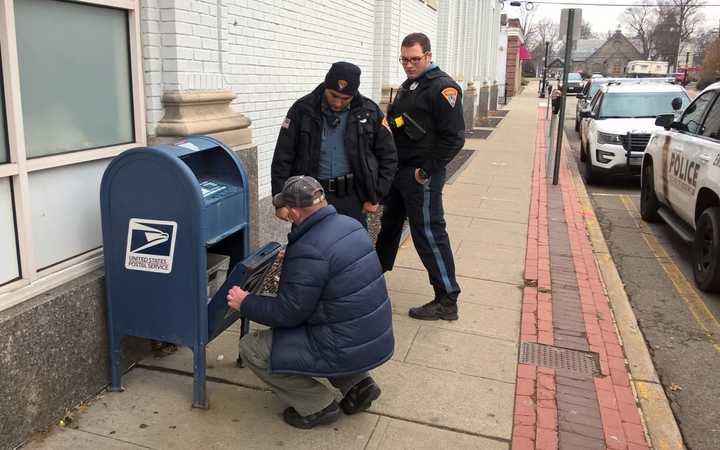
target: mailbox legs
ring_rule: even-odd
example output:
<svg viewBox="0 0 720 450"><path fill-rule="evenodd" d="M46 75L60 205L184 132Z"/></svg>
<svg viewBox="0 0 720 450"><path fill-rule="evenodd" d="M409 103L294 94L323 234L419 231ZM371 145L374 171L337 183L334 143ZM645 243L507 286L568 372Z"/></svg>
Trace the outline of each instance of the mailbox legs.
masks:
<svg viewBox="0 0 720 450"><path fill-rule="evenodd" d="M112 392L120 392L124 391L121 382L121 359L120 340L120 336L116 336L114 332L110 331L109 334L110 360L111 380L111 385L109 390Z"/></svg>
<svg viewBox="0 0 720 450"><path fill-rule="evenodd" d="M197 344L193 349L194 366L193 369L194 380L193 389L193 401L192 406L196 408L208 409L208 403L206 393L206 354L205 345Z"/></svg>

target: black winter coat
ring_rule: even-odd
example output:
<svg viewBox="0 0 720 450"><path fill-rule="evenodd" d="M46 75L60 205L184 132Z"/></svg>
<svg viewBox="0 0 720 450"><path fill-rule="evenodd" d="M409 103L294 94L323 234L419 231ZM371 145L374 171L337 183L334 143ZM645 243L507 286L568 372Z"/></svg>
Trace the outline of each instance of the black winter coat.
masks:
<svg viewBox="0 0 720 450"><path fill-rule="evenodd" d="M397 170L397 153L393 139L383 113L373 101L357 93L351 102L345 141L345 147L351 169L355 175L354 182L360 200L377 203L387 195ZM295 102L288 112L281 128L274 153L271 169L271 186L273 195L279 193L288 177L299 175L306 175L317 178L319 167L323 121L321 107L325 87L323 82L314 91Z"/></svg>
<svg viewBox="0 0 720 450"><path fill-rule="evenodd" d="M274 297L251 294L241 304L241 313L248 319L274 328L269 370L275 373L290 373L327 377L347 375L369 370L382 364L392 356L394 349L391 306L380 263L367 231L354 219L338 214L332 205L319 210L291 232L283 261L278 296Z"/></svg>

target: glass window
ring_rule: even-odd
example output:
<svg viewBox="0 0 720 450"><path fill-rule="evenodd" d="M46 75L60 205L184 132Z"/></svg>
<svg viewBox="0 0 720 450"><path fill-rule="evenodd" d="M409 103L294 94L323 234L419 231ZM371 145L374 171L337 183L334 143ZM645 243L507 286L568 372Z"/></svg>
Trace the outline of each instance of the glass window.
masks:
<svg viewBox="0 0 720 450"><path fill-rule="evenodd" d="M26 149L29 158L125 143L134 142L127 11L122 10L53 0L15 0L15 9L17 41Z"/></svg>
<svg viewBox="0 0 720 450"><path fill-rule="evenodd" d="M15 228L11 187L9 178L0 178L0 285L8 282L19 277L19 272L17 254L16 232Z"/></svg>
<svg viewBox="0 0 720 450"><path fill-rule="evenodd" d="M702 135L716 140L720 140L720 101L715 101L708 113L703 124L702 131Z"/></svg>
<svg viewBox="0 0 720 450"><path fill-rule="evenodd" d="M110 160L101 160L30 173L29 178L32 218L32 236L38 268L42 269L101 246L102 241L99 208L99 194L101 178Z"/></svg>
<svg viewBox="0 0 720 450"><path fill-rule="evenodd" d="M706 110L710 105L711 102L715 95L715 91L709 91L697 98L685 111L678 126L679 130L694 134L698 133L702 118Z"/></svg>
<svg viewBox="0 0 720 450"><path fill-rule="evenodd" d="M653 118L661 114L674 113L672 106L672 102L674 98L681 98L683 102L682 110L689 103L689 99L684 93L678 92L640 92L636 93L609 93L606 95L600 110L600 118Z"/></svg>

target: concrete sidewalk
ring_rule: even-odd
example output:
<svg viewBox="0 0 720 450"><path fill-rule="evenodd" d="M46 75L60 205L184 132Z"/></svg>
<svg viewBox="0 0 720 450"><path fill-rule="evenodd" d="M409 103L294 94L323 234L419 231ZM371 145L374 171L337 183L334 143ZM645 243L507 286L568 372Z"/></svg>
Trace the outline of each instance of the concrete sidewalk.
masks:
<svg viewBox="0 0 720 450"><path fill-rule="evenodd" d="M280 415L284 407L248 369L236 369L238 329L230 329L208 346L209 410L191 409L192 357L187 348L162 359L146 359L123 377L125 393L105 393L73 413L72 422L38 437L26 447L34 449L211 449L288 447L298 449L338 448L419 449L456 448L509 449L512 436L528 225L536 135L538 101L531 86L509 104L510 112L487 140L469 140L466 148L477 150L460 173L446 188L444 198L448 226L461 288L460 319L455 322L418 322L406 316L409 308L432 300L432 290L411 241L403 243L395 269L387 277L393 307L396 347L393 359L372 373L384 392L367 413L344 417L331 426L303 432L285 425Z"/></svg>

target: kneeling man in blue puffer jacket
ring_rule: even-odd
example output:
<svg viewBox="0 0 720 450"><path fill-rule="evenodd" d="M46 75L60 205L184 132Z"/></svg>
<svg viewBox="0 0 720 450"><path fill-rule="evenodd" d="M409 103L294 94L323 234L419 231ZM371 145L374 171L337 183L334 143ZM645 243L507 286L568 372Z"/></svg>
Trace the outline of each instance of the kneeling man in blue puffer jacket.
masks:
<svg viewBox="0 0 720 450"><path fill-rule="evenodd" d="M340 409L348 415L367 409L381 392L367 371L382 364L392 356L394 348L391 307L381 267L368 233L357 220L339 214L326 202L321 185L312 177L296 176L288 179L281 192L272 199L276 208L287 208L288 219L295 225L289 236L283 263L277 297L250 294L236 286L231 289L227 297L229 307L240 310L249 320L272 327L268 330L256 331L242 338L240 346L241 359L258 377L268 384L279 398L290 405L283 413L284 420L292 426L306 429L333 422L339 417ZM333 392L313 377L326 378L345 395L338 406Z"/></svg>

